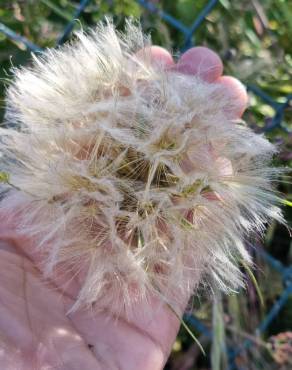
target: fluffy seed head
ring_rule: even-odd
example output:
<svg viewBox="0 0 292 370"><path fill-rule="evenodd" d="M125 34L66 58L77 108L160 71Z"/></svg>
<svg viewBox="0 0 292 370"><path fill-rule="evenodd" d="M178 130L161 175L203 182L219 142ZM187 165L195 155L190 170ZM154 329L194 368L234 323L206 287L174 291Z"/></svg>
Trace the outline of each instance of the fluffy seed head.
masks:
<svg viewBox="0 0 292 370"><path fill-rule="evenodd" d="M276 148L263 137L254 133L241 121L230 120L227 113L232 104L219 85L205 82L196 76L184 75L152 63L149 51L150 40L143 35L139 27L129 22L125 34L119 34L109 21L89 34L79 33L76 42L55 50L49 50L36 58L32 66L15 71L14 81L8 89L6 118L11 128L2 130L1 148L5 169L10 175L9 182L18 188L7 192L7 187L3 186L5 196L1 208L14 207L19 214L19 229L36 240L36 246L41 251L44 270L49 277L57 270L82 275L80 289L75 307L101 300L107 304L120 304L121 298L126 308L130 308L134 300L146 298L148 294L156 294L172 304L191 293L201 284L219 287L226 291L242 286L242 277L238 265L239 260L250 261L243 242L251 232L263 232L266 223L273 218L281 221L281 213L276 206L277 198L270 185L277 171L269 167L268 163Z"/></svg>

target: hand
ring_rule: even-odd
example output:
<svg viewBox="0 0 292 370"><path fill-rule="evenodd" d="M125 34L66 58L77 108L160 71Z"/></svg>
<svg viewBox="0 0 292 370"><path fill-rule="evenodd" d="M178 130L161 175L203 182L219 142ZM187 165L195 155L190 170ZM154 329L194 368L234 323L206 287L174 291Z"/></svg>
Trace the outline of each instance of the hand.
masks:
<svg viewBox="0 0 292 370"><path fill-rule="evenodd" d="M65 370L112 370L116 369L127 370L155 370L162 369L167 359L179 328L179 321L170 309L153 298L149 303L153 314L150 318L143 315L143 308L138 303L134 310L134 316L130 321L123 315L116 317L111 307L98 313L93 310L82 310L69 314L67 312L73 304L83 277L73 275L68 284L64 283L62 276L57 276L49 282L44 280L40 263L40 256L35 254L33 241L17 234L15 227L17 223L17 215L2 214L0 205L0 334L0 368L4 370L47 370L52 369ZM188 50L175 65L171 56L166 50L155 46L150 49L153 63L161 63L168 69L191 75L196 74L206 81L222 86L222 93L227 95L233 102L232 109L226 113L232 118L239 118L247 105L247 96L244 88L237 80L227 76L221 76L223 68L222 63L218 56L209 49L198 47ZM181 315L187 302L188 297L182 300Z"/></svg>

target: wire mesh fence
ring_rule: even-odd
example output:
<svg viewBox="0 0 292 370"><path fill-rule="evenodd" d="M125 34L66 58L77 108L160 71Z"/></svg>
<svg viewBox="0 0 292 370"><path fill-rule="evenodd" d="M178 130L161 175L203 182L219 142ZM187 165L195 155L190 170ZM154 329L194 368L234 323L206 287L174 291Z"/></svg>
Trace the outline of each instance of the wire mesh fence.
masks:
<svg viewBox="0 0 292 370"><path fill-rule="evenodd" d="M164 11L153 2L145 0L135 0L140 6L171 25L175 29L183 35L183 44L180 51L184 51L195 45L195 35L198 28L202 26L206 18L213 8L220 5L219 0L214 0L206 1L206 4L196 16L192 24L188 27L178 19ZM259 325L255 330L254 334L257 336L264 332L271 324L285 304L292 293L292 266L285 266L262 248L255 248L254 251L260 255L281 277L283 285L282 293ZM279 129L291 133L287 127L283 124L285 112L290 105L292 98L291 94L284 97L281 102L277 101L266 93L256 85L248 84L247 89L261 99L274 110L274 116L258 131L267 132L272 130ZM56 45L61 45L68 39L75 26L77 20L85 9L90 4L91 0L81 0L70 21L66 24L62 33L56 40ZM5 34L7 38L22 44L29 50L35 53L41 53L43 49L23 36L15 32L4 24L0 22L0 33ZM242 351L253 345L252 339L244 339L240 345L227 349L228 365L228 370L237 369L244 369L236 363L236 359ZM209 338L213 336L210 328L193 315L186 314L184 318L187 323Z"/></svg>

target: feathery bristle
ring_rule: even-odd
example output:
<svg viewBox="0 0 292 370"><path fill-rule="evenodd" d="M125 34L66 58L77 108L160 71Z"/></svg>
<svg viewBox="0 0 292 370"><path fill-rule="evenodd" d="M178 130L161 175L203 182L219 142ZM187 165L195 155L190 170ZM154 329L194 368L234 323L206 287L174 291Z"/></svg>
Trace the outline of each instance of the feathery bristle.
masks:
<svg viewBox="0 0 292 370"><path fill-rule="evenodd" d="M139 26L129 21L126 34L119 34L110 21L88 34L79 33L73 43L35 57L32 67L15 70L15 78L8 90L6 119L12 128L1 130L1 150L10 180L20 191L12 189L1 203L3 209L13 207L20 215L19 231L37 239L37 246L43 253L43 266L47 276L53 275L55 268L87 271L75 307L91 304L101 298L111 305L120 305L120 298L129 311L134 300L146 298L148 294L157 294L173 305L181 295L186 296L194 292L200 283L218 287L226 291L233 290L242 285L242 275L238 266L239 259L251 262L243 242L252 231L262 233L270 219L282 220L281 211L277 208L278 198L271 188L271 181L276 178L277 170L269 166L269 161L276 150L264 137L254 133L240 121L231 120L226 113L232 104L219 85L207 83L196 76L184 75L151 63L149 51L150 40L144 36Z"/></svg>

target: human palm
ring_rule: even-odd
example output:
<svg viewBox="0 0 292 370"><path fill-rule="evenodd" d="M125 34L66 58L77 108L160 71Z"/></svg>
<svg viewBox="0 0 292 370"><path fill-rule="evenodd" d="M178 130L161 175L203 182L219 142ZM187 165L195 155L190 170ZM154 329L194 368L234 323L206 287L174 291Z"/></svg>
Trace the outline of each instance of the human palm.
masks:
<svg viewBox="0 0 292 370"><path fill-rule="evenodd" d="M98 309L100 302L96 302L96 307L68 313L74 302L82 281L82 275L75 276L73 272L65 278L57 272L51 280L43 279L40 255L36 252L33 241L17 233L17 216L3 211L0 206L0 368L4 370L47 370L51 369L66 370L101 370L155 370L162 369L167 359L180 324L179 320L173 312L156 298L149 299L150 315L145 315L141 302L135 305L131 319L121 312L117 314L108 307L104 309ZM208 49L200 47L189 49L175 64L167 51L158 47L151 47L152 62L162 64L174 73L196 74L210 83L220 84L222 91L232 102L230 111L226 112L231 117L238 118L245 109L247 101L245 90L238 81L230 77L222 76L222 64L218 56ZM181 314L182 312L189 297L181 297Z"/></svg>

